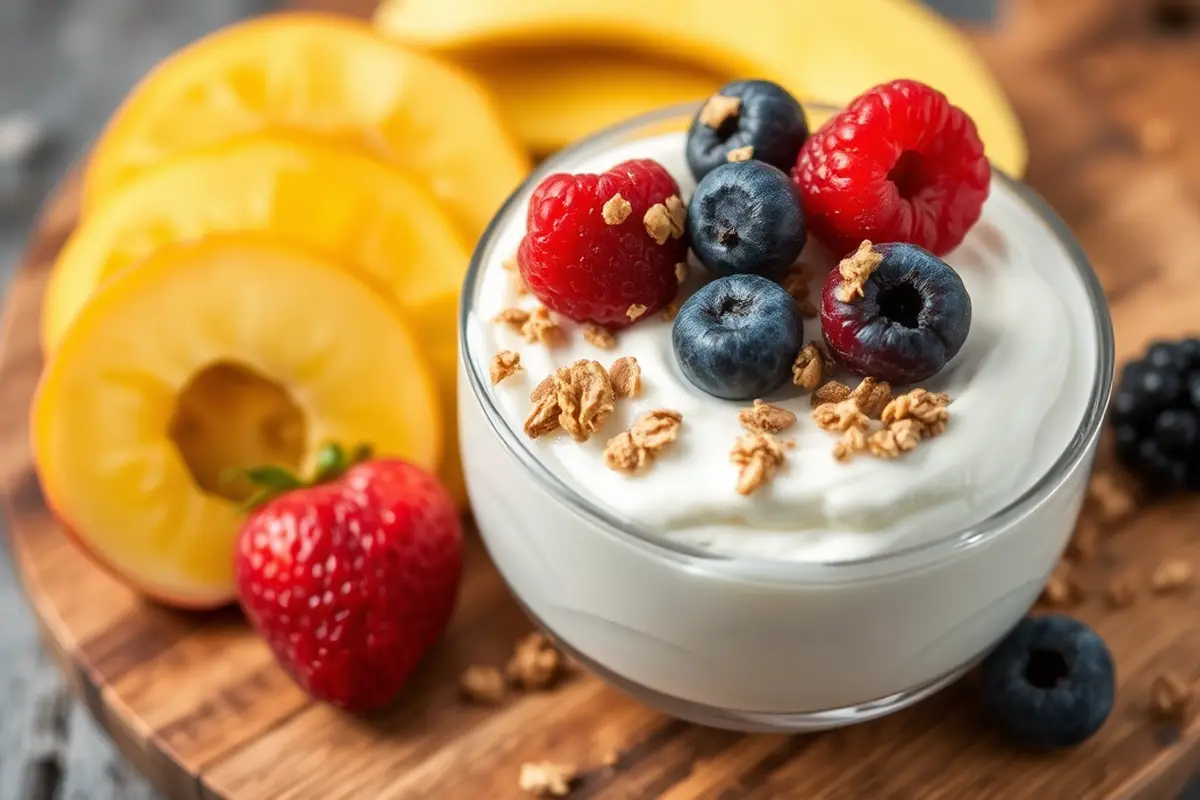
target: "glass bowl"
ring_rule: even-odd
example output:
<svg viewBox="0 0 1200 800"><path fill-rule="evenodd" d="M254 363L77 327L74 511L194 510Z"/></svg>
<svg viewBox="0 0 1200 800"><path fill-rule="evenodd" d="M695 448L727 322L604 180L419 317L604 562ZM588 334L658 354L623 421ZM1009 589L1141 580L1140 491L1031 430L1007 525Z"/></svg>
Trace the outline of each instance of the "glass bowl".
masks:
<svg viewBox="0 0 1200 800"><path fill-rule="evenodd" d="M493 396L486 365L492 354L482 332L492 323L477 310L483 269L496 267L513 252L498 252L498 239L522 222L533 187L550 172L573 171L619 144L685 131L698 106L689 104L644 115L593 136L543 162L500 210L477 247L465 281L461 310L459 412L463 462L473 511L481 536L499 571L529 615L567 651L604 679L666 713L702 724L744 731L807 731L834 727L884 715L927 697L974 665L1032 606L1071 534L1090 471L1113 377L1113 332L1102 290L1081 249L1056 215L1029 188L995 170L991 189L1031 219L1028 245L1042 258L1058 258L1077 278L1089 305L1082 331L1094 345L1095 367L1082 420L1060 456L1027 490L977 523L872 557L801 563L722 554L667 540L576 490L538 458L536 444L509 423ZM830 108L809 107L815 117L829 114Z"/></svg>

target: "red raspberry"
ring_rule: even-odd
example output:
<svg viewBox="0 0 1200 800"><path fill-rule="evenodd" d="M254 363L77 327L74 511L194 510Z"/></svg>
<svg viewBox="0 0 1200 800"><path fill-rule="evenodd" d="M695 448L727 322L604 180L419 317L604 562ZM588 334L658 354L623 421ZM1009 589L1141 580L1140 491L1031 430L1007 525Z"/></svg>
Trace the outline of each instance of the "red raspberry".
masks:
<svg viewBox="0 0 1200 800"><path fill-rule="evenodd" d="M683 234L682 205L669 199L679 200L679 186L664 167L651 159L625 161L602 174L553 174L545 178L534 191L529 204L526 233L517 252L521 275L528 289L548 308L578 322L592 322L614 329L628 325L643 314L650 315L672 302L677 290L676 265L686 260L687 241ZM650 218L663 224L667 207L675 209L675 224L660 245L648 230L647 213L656 204L663 205ZM609 220L624 218L614 225L604 219L604 206L617 195L629 204L628 213L616 213L625 206L617 200L610 207Z"/></svg>
<svg viewBox="0 0 1200 800"><path fill-rule="evenodd" d="M960 244L969 228L979 219L988 192L990 168L972 119L938 91L914 80L900 80L878 86L855 99L846 109L826 122L805 144L791 175L800 190L809 229L839 256L854 250L865 238L878 243L909 242L941 256Z"/></svg>

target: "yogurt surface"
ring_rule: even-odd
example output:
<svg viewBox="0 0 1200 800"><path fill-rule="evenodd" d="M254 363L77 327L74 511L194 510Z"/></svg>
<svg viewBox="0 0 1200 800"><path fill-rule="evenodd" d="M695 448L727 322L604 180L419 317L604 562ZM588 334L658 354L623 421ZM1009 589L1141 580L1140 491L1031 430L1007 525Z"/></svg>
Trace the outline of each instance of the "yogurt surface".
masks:
<svg viewBox="0 0 1200 800"><path fill-rule="evenodd" d="M810 395L789 384L765 400L797 413L798 423L778 436L796 441L774 478L749 497L736 493L737 467L728 460L731 447L742 432L737 413L751 403L723 401L697 390L679 371L671 344L671 322L656 314L616 333L616 347L605 351L586 341L578 325L556 314L565 336L559 345L533 344L492 319L505 308L536 308L536 298L518 295L512 273L503 268L524 234L525 206L515 208L498 231L479 280L467 332L476 369L486 376L489 357L502 349L519 352L524 370L491 388L504 419L529 450L571 488L629 522L664 538L725 554L786 561L833 563L867 558L951 535L1007 506L1046 473L1075 436L1088 404L1100 355L1088 293L1067 251L1044 223L1005 185L994 180L981 220L946 261L961 275L973 302L971 333L957 357L921 387L953 397L947 431L898 459L887 461L863 455L847 463L836 462L831 453L836 437L812 423ZM581 445L562 432L530 441L521 430L531 407L529 391L548 374L579 359L594 359L607 366L620 356L636 356L642 371L642 393L617 400L613 416L592 440ZM684 416L679 438L643 473L628 475L607 469L602 453L607 440L629 426L639 414L657 408L674 409ZM655 158L676 177L685 201L695 187L683 158L683 134L671 133L614 147L603 155L559 164L560 170L597 173L629 158ZM819 266L810 294L815 301L826 273L836 262L812 237L801 260ZM680 304L709 277L696 262L676 301ZM821 341L820 319L804 318L804 341ZM853 387L860 378L840 369L832 377Z"/></svg>

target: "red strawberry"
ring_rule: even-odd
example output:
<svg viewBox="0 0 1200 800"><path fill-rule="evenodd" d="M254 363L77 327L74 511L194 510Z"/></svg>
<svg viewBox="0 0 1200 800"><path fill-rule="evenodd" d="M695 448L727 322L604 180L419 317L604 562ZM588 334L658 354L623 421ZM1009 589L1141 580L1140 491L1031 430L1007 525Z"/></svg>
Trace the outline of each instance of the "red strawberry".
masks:
<svg viewBox="0 0 1200 800"><path fill-rule="evenodd" d="M527 232L518 249L518 262L525 285L548 308L578 322L593 322L613 329L626 326L642 316L655 313L674 300L678 283L676 265L686 261L685 213L678 186L664 166L650 159L625 161L602 174L552 174L537 186L528 205Z"/></svg>
<svg viewBox="0 0 1200 800"><path fill-rule="evenodd" d="M430 474L406 462L390 459L347 459L340 447L323 449L314 483L305 485L285 471L270 467L250 471L249 476L266 487L257 501L267 501L252 512L241 529L234 562L239 600L252 626L267 642L281 664L310 695L348 710L367 711L391 701L444 629L453 609L461 568L461 531L457 510L444 488Z"/></svg>
<svg viewBox="0 0 1200 800"><path fill-rule="evenodd" d="M990 168L972 119L937 90L913 80L899 80L873 88L851 102L845 110L828 120L803 146L792 176L799 188L809 230L839 256L850 253L864 240L882 243L910 242L941 256L957 246L980 216L989 188Z"/></svg>

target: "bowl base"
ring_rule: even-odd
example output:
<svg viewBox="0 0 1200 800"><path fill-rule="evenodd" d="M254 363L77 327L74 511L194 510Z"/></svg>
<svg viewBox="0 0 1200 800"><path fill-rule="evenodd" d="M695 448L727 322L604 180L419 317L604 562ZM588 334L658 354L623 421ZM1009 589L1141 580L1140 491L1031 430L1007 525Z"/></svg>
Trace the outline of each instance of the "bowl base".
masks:
<svg viewBox="0 0 1200 800"><path fill-rule="evenodd" d="M847 707L808 712L774 713L731 710L697 703L662 693L646 687L617 674L576 650L517 598L517 603L536 626L552 639L558 648L598 677L642 703L671 716L699 725L745 733L811 733L843 727L883 717L908 707L927 698L956 681L978 663L977 659L927 684L875 700Z"/></svg>

